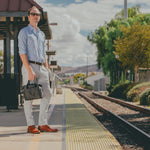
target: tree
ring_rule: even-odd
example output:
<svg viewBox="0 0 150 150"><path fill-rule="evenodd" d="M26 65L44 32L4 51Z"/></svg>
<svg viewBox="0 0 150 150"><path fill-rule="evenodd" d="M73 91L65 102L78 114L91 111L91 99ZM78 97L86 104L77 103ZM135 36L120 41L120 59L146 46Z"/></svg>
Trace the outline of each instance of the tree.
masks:
<svg viewBox="0 0 150 150"><path fill-rule="evenodd" d="M74 81L79 81L79 79L85 80L84 79L86 75L81 73L79 73L74 76Z"/></svg>
<svg viewBox="0 0 150 150"><path fill-rule="evenodd" d="M107 36L107 27L105 26L101 27L99 27L95 32L88 36L88 40L91 41L91 42L96 44L98 50L97 53L97 63L98 61L97 65L99 69L101 68L102 64L102 59L107 52L108 54L108 49L106 47L106 42L108 37Z"/></svg>
<svg viewBox="0 0 150 150"><path fill-rule="evenodd" d="M96 44L97 48L97 64L98 68L103 68L103 72L106 74L109 74L111 79L111 84L117 84L119 81L121 75L117 75L120 73L118 72L123 72L124 80L126 79L126 70L131 67L127 65L122 64L124 63L117 59L115 55L118 53L115 53L116 49L114 41L116 41L120 38L121 39L123 35L124 30L121 30L122 27L129 28L133 26L134 22L138 22L142 25L146 25L149 24L150 20L150 14L141 14L139 5L135 7L129 8L128 11L129 18L125 19L123 18L123 10L120 12L120 16L122 16L122 17L117 17L119 14L117 14L115 18L110 21L109 23L105 23L105 25L103 26L101 26L93 32L88 36L88 40L93 43ZM132 37L131 41L134 41L134 37Z"/></svg>
<svg viewBox="0 0 150 150"><path fill-rule="evenodd" d="M106 25L107 26L100 27L94 33L89 36L88 35L88 40L94 43L96 43L97 49L97 62L98 68L103 68L103 71L105 74L110 73L110 79L111 77L112 84L115 84L119 80L117 75L119 74L117 72L121 67L120 63L117 59L116 61L115 54L112 52L116 49L113 47L114 41L121 33L119 27L121 23L120 21L113 20L111 23ZM115 81L112 81L112 80L115 80ZM114 26L116 27L113 27ZM114 78L115 77L117 78Z"/></svg>
<svg viewBox="0 0 150 150"><path fill-rule="evenodd" d="M140 9L140 5L136 5L135 7L129 8L128 9L128 17L130 18L131 16L131 18L135 17L140 14L141 14ZM122 11L118 13L115 15L115 18L120 19L124 19L124 10L120 10Z"/></svg>
<svg viewBox="0 0 150 150"><path fill-rule="evenodd" d="M150 67L150 26L146 24L147 25L141 25L141 23L137 23L137 22L130 27L126 27L122 26L121 29L123 36L118 38L115 42L114 46L116 50L115 54L119 55L119 59L122 63L122 64L125 68L127 67L131 69L135 68L135 83L136 81L137 68L140 67Z"/></svg>

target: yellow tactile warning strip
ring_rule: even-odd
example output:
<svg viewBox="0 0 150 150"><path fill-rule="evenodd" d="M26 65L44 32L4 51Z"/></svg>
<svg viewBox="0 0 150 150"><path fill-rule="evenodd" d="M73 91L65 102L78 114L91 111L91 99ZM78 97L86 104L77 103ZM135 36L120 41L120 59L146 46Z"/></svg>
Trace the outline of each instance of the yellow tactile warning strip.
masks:
<svg viewBox="0 0 150 150"><path fill-rule="evenodd" d="M66 146L67 150L119 150L123 149L121 147L115 138L104 128L102 124L98 123L98 121L92 116L81 102L77 96L69 89L65 89L65 94L66 114Z"/></svg>

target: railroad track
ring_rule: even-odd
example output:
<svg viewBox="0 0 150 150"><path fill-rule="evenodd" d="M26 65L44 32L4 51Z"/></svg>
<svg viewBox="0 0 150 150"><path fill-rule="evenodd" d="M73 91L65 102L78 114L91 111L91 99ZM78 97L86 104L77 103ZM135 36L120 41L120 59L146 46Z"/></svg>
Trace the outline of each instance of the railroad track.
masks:
<svg viewBox="0 0 150 150"><path fill-rule="evenodd" d="M132 120L131 118L129 119L125 119L117 114L109 110L111 109L108 108L103 106L98 103L97 99L95 99L88 97L85 93L87 92L78 92L80 91L78 90L83 91L83 90L78 89L74 88L70 88L77 93L82 97L85 99L91 104L98 110L102 111L107 115L111 116L112 119L116 121L117 124L122 127L134 137L136 138L136 141L144 146L144 150L150 150L150 131L146 131L148 130L146 128L144 132L143 130L145 126L143 124L143 129L141 129L136 126L139 126L132 123L131 122L133 121L126 121L128 120ZM108 100L113 102L118 103L123 106L126 107L133 109L137 111L142 112L149 115L150 114L150 110L139 106L133 105L118 99L114 98L113 98L106 96L93 92L92 94L97 97ZM150 123L150 120L149 121Z"/></svg>
<svg viewBox="0 0 150 150"><path fill-rule="evenodd" d="M132 108L139 111L149 114L150 114L150 109L149 109L139 106L132 104L129 103L119 99L107 96L101 94L96 92L92 92L93 95L106 99L116 103L118 103L122 105L126 106L130 108Z"/></svg>

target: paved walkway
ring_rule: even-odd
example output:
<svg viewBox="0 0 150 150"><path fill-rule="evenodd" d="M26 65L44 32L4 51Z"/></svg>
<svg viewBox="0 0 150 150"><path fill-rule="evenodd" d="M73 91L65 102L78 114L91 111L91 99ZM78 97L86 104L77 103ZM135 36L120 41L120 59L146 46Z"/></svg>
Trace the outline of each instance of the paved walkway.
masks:
<svg viewBox="0 0 150 150"><path fill-rule="evenodd" d="M36 135L27 133L26 130L27 129L23 109L22 107L18 110L12 110L12 112L7 112L3 109L0 109L0 150L54 150L94 150L98 149L99 150L120 150L121 148L120 146L113 136L100 124L97 121L85 108L84 106L74 93L70 89L65 89L63 94L57 95L52 99L52 103L49 109L48 115L49 121L49 125L53 128L57 128L60 130L56 133L43 133ZM41 101L37 100L34 103L34 114L37 125L38 120L39 102Z"/></svg>
<svg viewBox="0 0 150 150"><path fill-rule="evenodd" d="M58 128L60 132L54 133L43 133L36 135L28 133L25 131L27 130L23 108L21 108L18 110L13 110L10 112L8 112L4 109L0 109L0 150L50 150L48 149L62 150L63 144L64 143L65 143L63 139L63 119L64 99L64 95L57 95L53 98L52 99L52 103L48 113L49 121L49 125L53 128ZM37 125L39 106L39 104L40 100L35 100L33 106L35 121Z"/></svg>

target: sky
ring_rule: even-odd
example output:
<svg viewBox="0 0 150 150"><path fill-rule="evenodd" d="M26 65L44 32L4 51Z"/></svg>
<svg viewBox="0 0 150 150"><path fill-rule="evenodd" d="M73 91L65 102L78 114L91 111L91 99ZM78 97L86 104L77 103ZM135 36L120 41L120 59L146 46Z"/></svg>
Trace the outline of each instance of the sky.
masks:
<svg viewBox="0 0 150 150"><path fill-rule="evenodd" d="M74 66L72 67L96 64L97 51L96 46L87 40L87 37L90 33L95 31L99 26L103 26L105 22L108 22L115 17L115 14L121 11L124 7L124 0L34 0L42 7L44 11L47 11L48 17L50 23L56 22L59 24L56 26L51 26L53 38L50 42L50 50L56 50L56 56L50 59L57 60L59 66ZM141 5L141 11L144 13L150 13L150 4L149 0L128 0L128 7L131 8L132 6Z"/></svg>
<svg viewBox="0 0 150 150"><path fill-rule="evenodd" d="M113 18L114 18L116 13L120 12L124 7L124 0L36 0L36 2L42 6L44 10L48 12L49 23L56 22L59 24L56 26L50 26L52 30L53 39L50 40L51 50L56 50L56 56L51 59L57 59L59 66L80 66L87 65L96 64L97 51L96 46L87 40L87 36L96 29L100 26L103 26L105 22L109 22ZM144 13L150 13L150 5L149 0L128 0L128 7L131 8L132 6L141 5L141 11Z"/></svg>

